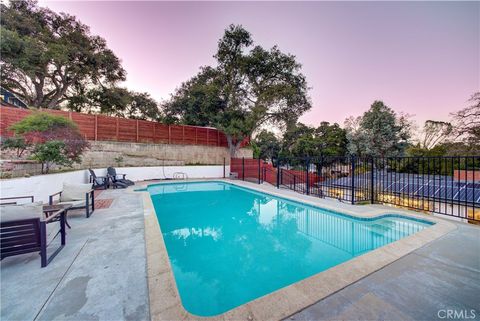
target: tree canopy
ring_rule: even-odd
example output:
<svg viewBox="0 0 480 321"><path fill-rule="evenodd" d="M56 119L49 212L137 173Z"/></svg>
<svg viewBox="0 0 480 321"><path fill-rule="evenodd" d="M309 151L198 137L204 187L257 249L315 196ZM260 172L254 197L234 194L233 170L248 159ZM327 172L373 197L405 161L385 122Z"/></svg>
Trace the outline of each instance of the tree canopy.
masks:
<svg viewBox="0 0 480 321"><path fill-rule="evenodd" d="M315 128L299 122L298 123L289 125L281 140L274 134L266 130L263 130L255 136L252 142L254 149L254 156L265 160L277 157L287 158L292 157L327 156L337 156L346 155L347 151L347 142L346 131L340 127L337 123L331 124L328 122L321 122L319 127Z"/></svg>
<svg viewBox="0 0 480 321"><path fill-rule="evenodd" d="M250 33L241 26L230 25L223 37L219 40L217 52L214 57L218 63L215 67L210 66L202 67L199 73L181 86L163 107L168 121L195 125L212 126L222 130L226 135L232 156L245 138L249 138L257 129L266 124L273 124L280 127L290 123L295 123L299 116L312 107L307 93L308 89L305 77L300 71L301 66L296 60L295 56L281 52L277 46L267 50L258 45L253 47L253 41Z"/></svg>
<svg viewBox="0 0 480 321"><path fill-rule="evenodd" d="M452 114L455 127L455 132L457 137L466 141L470 144L480 145L480 92L476 92L470 97L468 106Z"/></svg>
<svg viewBox="0 0 480 321"><path fill-rule="evenodd" d="M265 160L270 160L278 156L281 148L281 144L279 139L275 135L275 134L271 132L266 130L261 130L255 137L252 141L251 144L254 150L254 158L259 158Z"/></svg>
<svg viewBox="0 0 480 321"><path fill-rule="evenodd" d="M157 121L162 120L162 114L156 101L150 97L149 93L142 93L134 92L122 87L102 87L92 89L83 95L72 98L67 105L67 108L73 111L91 113L99 113L112 116L123 117L134 119L150 120Z"/></svg>
<svg viewBox="0 0 480 321"><path fill-rule="evenodd" d="M321 122L319 127L316 128L300 123L295 124L295 126L290 126L286 131L283 137L283 142L281 152L281 157L289 157L322 156L345 155L347 151L347 143L346 132L337 123L331 124L328 122Z"/></svg>
<svg viewBox="0 0 480 321"><path fill-rule="evenodd" d="M427 120L424 125L423 132L423 137L420 143L421 147L428 150L434 148L435 146L444 142L449 138L453 131L453 127L451 123L447 122L430 120Z"/></svg>
<svg viewBox="0 0 480 321"><path fill-rule="evenodd" d="M367 155L380 157L401 155L407 146L411 135L411 126L407 116L402 115L398 115L381 101L375 101L368 110L360 118L349 118L345 123L349 145L348 143L349 152L360 156Z"/></svg>
<svg viewBox="0 0 480 321"><path fill-rule="evenodd" d="M38 7L36 1L29 0L10 1L9 5L1 4L1 29L2 39L0 47L1 53L1 85L8 90L15 94L29 105L34 107L53 108L59 108L61 103L86 91L86 88L94 86L110 86L121 80L125 80L125 72L118 57L107 47L106 41L102 38L91 34L88 26L84 25L73 16L63 13L58 14L47 8Z"/></svg>

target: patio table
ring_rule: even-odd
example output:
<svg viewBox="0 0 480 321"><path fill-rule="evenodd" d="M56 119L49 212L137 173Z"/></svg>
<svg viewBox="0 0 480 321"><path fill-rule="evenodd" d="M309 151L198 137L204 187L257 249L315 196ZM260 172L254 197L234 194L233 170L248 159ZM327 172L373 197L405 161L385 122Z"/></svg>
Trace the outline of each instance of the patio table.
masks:
<svg viewBox="0 0 480 321"><path fill-rule="evenodd" d="M67 227L71 229L71 227L68 223L67 216L68 218L68 210L74 205L70 204L55 204L53 205L43 205L43 211L47 220L47 223L53 223L51 222L61 221L63 215L64 222Z"/></svg>

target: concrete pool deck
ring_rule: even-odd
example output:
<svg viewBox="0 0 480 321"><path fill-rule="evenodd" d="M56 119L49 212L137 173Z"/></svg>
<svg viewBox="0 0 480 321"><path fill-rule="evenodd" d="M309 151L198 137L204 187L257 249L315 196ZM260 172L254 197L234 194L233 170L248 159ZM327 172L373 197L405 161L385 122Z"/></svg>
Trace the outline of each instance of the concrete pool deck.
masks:
<svg viewBox="0 0 480 321"><path fill-rule="evenodd" d="M87 219L82 215L71 216L72 229L67 231L67 245L46 268L41 269L38 254L31 254L4 259L1 263L1 320L149 320L166 320L207 319L190 316L181 306L162 240L160 246L154 239L144 238L144 233L159 227L154 220L149 220L148 207L143 205L144 193L134 193L123 190L109 190L101 193L100 198L115 198L111 208L96 210L92 217ZM480 227L440 219L445 225L446 230L433 236L423 236L418 240L411 240L410 245L416 248L410 251L394 245L391 249L380 248L387 259L387 266L376 268L373 263L379 259L372 256L359 271L367 274L358 280L351 280L352 269L337 270L337 279L321 278L316 281L329 284L327 293L314 283L309 284L311 304L307 307L297 298L309 298L295 283L290 295L274 295L275 300L295 311L303 310L296 314L278 315L276 302L256 306L249 303L215 318L219 320L278 320L284 318L303 320L431 320L438 319L437 312L441 308L476 309L476 317L480 318L478 299L480 292ZM413 213L377 205L354 206L336 201L311 198L288 191L279 191L283 195L314 202L318 205L326 207L332 206L341 211L354 211L360 215L369 215L373 212L392 212ZM151 263L147 269L146 250L158 255L149 258ZM349 283L345 286L332 290L342 278ZM316 300L319 291L323 300ZM418 217L433 218L417 213Z"/></svg>
<svg viewBox="0 0 480 321"><path fill-rule="evenodd" d="M96 209L90 218L86 218L83 210L70 211L68 220L72 228L67 230L66 245L46 268L40 268L40 255L34 253L5 258L1 263L1 308L0 319L5 321L48 320L125 320L138 321L149 320L149 310L145 252L143 207L139 197L121 190L108 190L101 193L97 199L114 198L113 204L107 209ZM51 245L57 247L58 236ZM53 224L56 228L57 223L47 224L48 229Z"/></svg>

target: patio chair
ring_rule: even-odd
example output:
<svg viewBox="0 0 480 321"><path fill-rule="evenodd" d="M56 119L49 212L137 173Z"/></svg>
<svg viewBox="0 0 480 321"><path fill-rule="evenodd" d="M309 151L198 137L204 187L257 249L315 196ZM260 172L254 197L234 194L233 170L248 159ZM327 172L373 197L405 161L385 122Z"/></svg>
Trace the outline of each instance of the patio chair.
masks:
<svg viewBox="0 0 480 321"><path fill-rule="evenodd" d="M126 174L117 174L115 168L111 167L108 167L107 170L108 175L113 183L119 183L124 184L128 186L134 185L135 183L133 181L126 179ZM123 178L118 178L118 177L122 177Z"/></svg>
<svg viewBox="0 0 480 321"><path fill-rule="evenodd" d="M100 188L107 189L110 185L114 188L126 188L129 186L128 185L119 181L112 181L110 175L104 176L96 176L96 175L93 170L89 169L90 173L90 179L89 181L94 184L93 185L94 189L102 189Z"/></svg>
<svg viewBox="0 0 480 321"><path fill-rule="evenodd" d="M96 176L95 172L91 169L88 169L88 170L90 174L89 178L89 182L93 184L93 188L96 189L107 189L109 185L109 181L108 176Z"/></svg>
<svg viewBox="0 0 480 321"><path fill-rule="evenodd" d="M63 183L63 190L49 196L49 205L60 204L72 204L71 210L77 209L81 209L85 208L86 212L86 216L88 219L94 211L95 207L94 202L94 191L92 187L92 183L84 184L75 184ZM59 197L59 201L55 202L54 199L55 195Z"/></svg>
<svg viewBox="0 0 480 321"><path fill-rule="evenodd" d="M18 200L23 199L21 200L27 199L31 200L28 202L22 201L22 203L34 203L34 196L20 196L18 197L4 197L0 198L0 205L16 205L18 204Z"/></svg>
<svg viewBox="0 0 480 321"><path fill-rule="evenodd" d="M2 201L6 199L8 203L0 206L0 242L1 246L0 253L0 261L7 257L35 252L39 252L41 259L41 267L45 267L59 252L65 244L65 214L64 210L60 210L47 218L44 214L42 202L22 204L17 205L16 202L9 202L18 197L11 197L1 199ZM60 233L61 237L61 245L54 253L47 257L47 231L46 224L55 221L60 221L60 229L54 238ZM17 199L30 198L33 202L33 196L29 197L19 197Z"/></svg>

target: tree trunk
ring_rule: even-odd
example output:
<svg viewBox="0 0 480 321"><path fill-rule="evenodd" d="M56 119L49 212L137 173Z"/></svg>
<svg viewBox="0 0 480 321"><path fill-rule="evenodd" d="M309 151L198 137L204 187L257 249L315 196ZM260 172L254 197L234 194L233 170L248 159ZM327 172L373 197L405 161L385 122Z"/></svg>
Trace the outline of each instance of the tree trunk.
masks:
<svg viewBox="0 0 480 321"><path fill-rule="evenodd" d="M243 141L239 140L233 139L233 137L229 135L226 135L227 140L231 158L235 158L237 152L242 142Z"/></svg>
<svg viewBox="0 0 480 321"><path fill-rule="evenodd" d="M65 83L63 87L58 91L54 94L54 95L46 105L47 108L50 109L57 109L58 107L58 102L66 92L68 89L70 85L69 83Z"/></svg>

